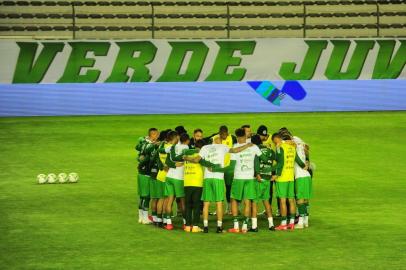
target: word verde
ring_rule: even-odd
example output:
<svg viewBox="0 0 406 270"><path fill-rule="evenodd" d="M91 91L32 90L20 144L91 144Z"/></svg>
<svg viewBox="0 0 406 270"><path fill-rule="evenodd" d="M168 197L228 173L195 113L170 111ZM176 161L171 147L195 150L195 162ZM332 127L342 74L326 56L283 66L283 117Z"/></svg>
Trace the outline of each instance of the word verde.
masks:
<svg viewBox="0 0 406 270"><path fill-rule="evenodd" d="M325 77L330 80L345 80L358 79L361 73L368 55L375 46L379 46L371 79L396 79L402 71L406 62L406 40L400 40L400 45L395 52L396 40L355 40L355 49L351 56L347 55L351 44L350 40L305 40L308 47L302 63L282 62L279 67L270 67L270 69L279 68L279 76L285 80L311 80L321 60L327 61L323 53L330 41L333 47L328 59L328 63L324 72ZM164 63L163 71L158 77L156 81L161 82L178 82L197 81L200 77L210 49L203 41L186 41L168 42L172 49L166 59L156 59L158 48L150 41L125 41L116 43L119 49L112 65L108 66L109 72L105 82L150 82L152 77L151 72L148 66L155 61ZM96 60L92 55L107 58L112 42L70 42L66 44L62 42L42 42L42 48L39 52L39 42L16 42L20 49L12 83L40 83L46 75L55 59L67 46L71 46L71 52L66 61L62 75L56 81L60 83L92 83L98 81L101 73L95 66ZM216 41L218 49L209 73L203 80L208 81L243 81L248 67L241 66L242 57L246 58L246 65L253 67L256 61L254 56L256 41L250 40L246 41ZM267 55L260 56L261 60L265 61L277 52L270 51ZM343 72L343 63L349 57L349 64ZM240 56L235 56L235 52L239 52ZM297 72L297 66L302 67Z"/></svg>

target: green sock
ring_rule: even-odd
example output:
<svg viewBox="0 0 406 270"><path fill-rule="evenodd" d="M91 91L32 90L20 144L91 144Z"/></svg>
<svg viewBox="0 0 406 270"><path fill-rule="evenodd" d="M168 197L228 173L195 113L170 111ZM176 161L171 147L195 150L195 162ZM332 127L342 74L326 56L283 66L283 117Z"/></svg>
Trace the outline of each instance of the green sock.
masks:
<svg viewBox="0 0 406 270"><path fill-rule="evenodd" d="M245 217L243 222L245 223L243 224L248 224L249 222L249 217Z"/></svg>
<svg viewBox="0 0 406 270"><path fill-rule="evenodd" d="M299 203L298 208L299 215L303 217L304 215L305 217L306 212L306 208L305 204L300 204Z"/></svg>
<svg viewBox="0 0 406 270"><path fill-rule="evenodd" d="M306 202L305 204L304 202L305 210L305 216L308 216L309 214L309 207L310 207L308 202Z"/></svg>

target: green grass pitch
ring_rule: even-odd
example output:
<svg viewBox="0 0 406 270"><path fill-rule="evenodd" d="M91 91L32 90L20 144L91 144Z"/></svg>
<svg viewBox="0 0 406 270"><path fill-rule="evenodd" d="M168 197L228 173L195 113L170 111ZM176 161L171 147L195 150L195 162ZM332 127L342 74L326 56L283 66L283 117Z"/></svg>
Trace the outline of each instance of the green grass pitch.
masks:
<svg viewBox="0 0 406 270"><path fill-rule="evenodd" d="M298 269L405 269L406 262L405 203L405 164L406 112L376 112L370 113L326 113L182 115L65 117L0 118L0 269L181 269ZM261 124L266 124L272 132L285 125L311 145L311 158L317 165L314 181L314 197L311 203L310 228L302 231L284 232L270 232L264 229L267 221L262 217L259 234L236 235L227 233L217 236L212 221L210 234L187 234L180 230L169 232L151 226L139 225L137 220L136 171L136 155L134 147L138 137L144 135L147 129L152 126L162 129L182 124L190 131L199 126L209 135L222 124L227 124L231 130L247 122L255 128ZM78 172L81 180L76 184L35 184L38 173ZM224 227L231 227L231 219L227 216ZM177 219L175 226L180 227Z"/></svg>

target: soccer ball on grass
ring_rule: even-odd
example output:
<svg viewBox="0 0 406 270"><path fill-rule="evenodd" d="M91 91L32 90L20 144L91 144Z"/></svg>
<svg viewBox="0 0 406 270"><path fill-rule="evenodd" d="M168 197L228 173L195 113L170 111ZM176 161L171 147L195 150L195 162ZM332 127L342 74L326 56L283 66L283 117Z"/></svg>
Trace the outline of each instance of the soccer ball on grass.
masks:
<svg viewBox="0 0 406 270"><path fill-rule="evenodd" d="M68 176L68 181L72 183L74 183L78 182L79 178L78 174L76 173L70 173Z"/></svg>

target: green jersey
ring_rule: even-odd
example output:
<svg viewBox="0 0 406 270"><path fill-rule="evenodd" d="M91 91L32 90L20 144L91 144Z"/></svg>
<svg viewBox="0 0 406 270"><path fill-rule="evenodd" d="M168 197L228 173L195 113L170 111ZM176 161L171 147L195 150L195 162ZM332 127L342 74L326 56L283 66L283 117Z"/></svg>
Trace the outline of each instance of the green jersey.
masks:
<svg viewBox="0 0 406 270"><path fill-rule="evenodd" d="M160 164L159 151L159 145L154 144L154 147L150 154L148 171L149 169L150 173L150 176L155 179L156 179L158 172L160 168Z"/></svg>
<svg viewBox="0 0 406 270"><path fill-rule="evenodd" d="M139 173L144 175L148 175L150 174L150 170L151 154L155 149L155 144L146 138L142 139L144 140L140 139L138 145L137 143L136 149L138 152L138 169Z"/></svg>
<svg viewBox="0 0 406 270"><path fill-rule="evenodd" d="M265 159L258 159L259 165L259 174L267 176L271 176L274 169L273 163L275 159L276 158L275 153L272 149L267 147L263 145L260 145L259 147L263 155L266 157L266 162Z"/></svg>

